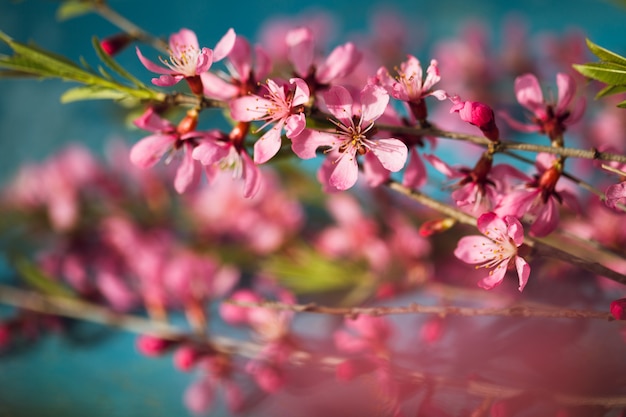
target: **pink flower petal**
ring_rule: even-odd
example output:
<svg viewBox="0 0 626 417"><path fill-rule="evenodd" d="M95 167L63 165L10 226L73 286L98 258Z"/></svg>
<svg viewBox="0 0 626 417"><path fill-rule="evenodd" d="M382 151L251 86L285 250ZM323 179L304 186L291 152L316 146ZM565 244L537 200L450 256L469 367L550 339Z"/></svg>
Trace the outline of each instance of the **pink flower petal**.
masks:
<svg viewBox="0 0 626 417"><path fill-rule="evenodd" d="M227 82L220 77L211 72L205 72L200 74L202 82L204 95L210 98L227 101L235 97L239 94L239 88L236 86Z"/></svg>
<svg viewBox="0 0 626 417"><path fill-rule="evenodd" d="M289 48L289 58L294 67L297 74L304 77L308 74L312 64L313 64L314 48L313 32L307 27L303 27L291 30L287 33L285 41Z"/></svg>
<svg viewBox="0 0 626 417"><path fill-rule="evenodd" d="M351 188L356 182L358 178L358 167L355 155L344 152L336 162L335 167L329 179L329 184L338 189L339 190L345 190Z"/></svg>
<svg viewBox="0 0 626 417"><path fill-rule="evenodd" d="M172 86L176 84L181 81L184 77L181 75L173 76L169 74L164 74L157 78L152 78L152 80L151 80L153 84L162 87L167 87Z"/></svg>
<svg viewBox="0 0 626 417"><path fill-rule="evenodd" d="M138 57L140 61L149 71L154 72L160 74L171 74L172 70L158 65L146 58L145 58L138 47L136 47L136 52Z"/></svg>
<svg viewBox="0 0 626 417"><path fill-rule="evenodd" d="M526 74L516 78L515 83L515 91L518 102L523 106L539 117L545 117L545 107L542 90L536 77L532 74Z"/></svg>
<svg viewBox="0 0 626 417"><path fill-rule="evenodd" d="M320 84L327 84L336 79L344 77L352 73L362 58L362 54L353 43L346 43L346 44L336 47L329 55L325 61L324 64L319 67L316 78Z"/></svg>
<svg viewBox="0 0 626 417"><path fill-rule="evenodd" d="M460 239L454 251L455 258L456 257L465 263L474 264L482 263L488 260L483 257L478 255L479 248L487 248L493 246L493 242L487 237L479 235L472 235L470 236L465 236Z"/></svg>
<svg viewBox="0 0 626 417"><path fill-rule="evenodd" d="M195 172L195 162L192 156L192 146L189 144L185 144L184 151L183 159L177 171L174 181L174 186L177 192L180 194L184 193L187 188L194 182Z"/></svg>
<svg viewBox="0 0 626 417"><path fill-rule="evenodd" d="M515 259L515 263L519 281L519 291L522 292L527 283L530 273L530 267L528 263L521 257L517 256Z"/></svg>
<svg viewBox="0 0 626 417"><path fill-rule="evenodd" d="M304 113L300 113L289 116L287 119L285 125L286 136L289 138L299 135L305 129L306 125L306 119Z"/></svg>
<svg viewBox="0 0 626 417"><path fill-rule="evenodd" d="M254 95L250 95L242 97L230 101L229 105L231 113L231 116L234 120L247 122L260 119L267 114L267 109L272 106L271 101Z"/></svg>
<svg viewBox="0 0 626 417"><path fill-rule="evenodd" d="M370 146L370 150L376 155L383 167L393 172L397 172L403 168L406 162L408 150L405 144L397 139L391 138L389 139L381 139L375 140L375 145Z"/></svg>
<svg viewBox="0 0 626 417"><path fill-rule="evenodd" d="M158 134L150 136L144 138L132 147L130 153L130 159L133 164L141 168L149 168L158 162L164 154L170 150L176 140L175 136L169 135L162 135Z"/></svg>
<svg viewBox="0 0 626 417"><path fill-rule="evenodd" d="M273 126L259 139L256 142L254 146L254 162L257 164L261 164L266 162L279 152L281 145L281 135L284 122L281 120Z"/></svg>
<svg viewBox="0 0 626 417"><path fill-rule="evenodd" d="M295 84L296 88L294 94L291 104L292 107L294 107L305 104L309 101L310 96L310 92L309 88L307 84L303 79L297 78L293 78L288 81L292 84Z"/></svg>
<svg viewBox="0 0 626 417"><path fill-rule="evenodd" d="M506 265L504 263L490 271L489 275L481 280L478 285L482 288L488 290L492 289L496 286L500 284L503 280L507 270Z"/></svg>
<svg viewBox="0 0 626 417"><path fill-rule="evenodd" d="M390 171L383 166L380 161L372 152L368 152L365 156L363 166L363 171L367 184L372 187L376 187L381 185L385 183L390 177Z"/></svg>
<svg viewBox="0 0 626 417"><path fill-rule="evenodd" d="M558 99L557 106L555 110L555 114L561 114L565 112L569 106L575 94L576 90L576 84L574 78L568 74L564 73L558 73L556 77L558 92Z"/></svg>
<svg viewBox="0 0 626 417"><path fill-rule="evenodd" d="M426 183L427 179L427 173L426 168L421 158L415 149L411 147L410 154L410 158L403 176L402 184L406 187L416 189L422 187Z"/></svg>
<svg viewBox="0 0 626 417"><path fill-rule="evenodd" d="M323 96L325 101L326 106L331 114L339 120L346 126L352 126L352 118L353 114L352 109L353 103L353 99L349 91L345 87L339 86L332 86L329 90L325 92Z"/></svg>
<svg viewBox="0 0 626 417"><path fill-rule="evenodd" d="M254 197L260 189L262 184L262 179L260 171L256 165L248 155L246 152L242 152L241 155L243 166L244 190L244 197L249 198Z"/></svg>
<svg viewBox="0 0 626 417"><path fill-rule="evenodd" d="M237 38L236 34L234 29L230 28L226 33L220 40L216 45L213 51L213 61L216 62L221 60L226 57L230 53L234 46Z"/></svg>
<svg viewBox="0 0 626 417"><path fill-rule="evenodd" d="M292 149L297 156L303 159L310 159L317 156L316 152L319 147L332 146L338 139L332 134L322 132L311 129L305 129L298 135L291 137L292 143Z"/></svg>
<svg viewBox="0 0 626 417"><path fill-rule="evenodd" d="M380 117L384 112L389 102L389 96L386 90L381 87L373 85L368 85L363 88L360 95L361 105L361 124L363 127L367 126L372 122Z"/></svg>
<svg viewBox="0 0 626 417"><path fill-rule="evenodd" d="M191 30L186 28L182 28L179 32L170 35L169 40L169 46L171 51L174 56L180 56L184 53L186 48L190 47L197 50L200 49L196 34Z"/></svg>

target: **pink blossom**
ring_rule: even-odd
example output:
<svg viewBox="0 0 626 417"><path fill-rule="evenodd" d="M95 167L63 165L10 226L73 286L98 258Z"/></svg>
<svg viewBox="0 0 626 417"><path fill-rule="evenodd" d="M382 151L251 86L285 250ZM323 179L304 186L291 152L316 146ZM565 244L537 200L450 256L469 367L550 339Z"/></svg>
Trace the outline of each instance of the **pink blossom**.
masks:
<svg viewBox="0 0 626 417"><path fill-rule="evenodd" d="M130 159L132 163L141 168L149 168L156 164L164 155L182 148L183 152L182 161L175 176L174 185L177 192L182 193L191 185L199 180L199 173L196 169L192 154L195 143L194 139L202 138L205 134L195 131L197 116L197 112L193 110L176 126L159 116L150 106L142 116L134 121L135 125L140 128L154 133L154 135L147 136L134 145L130 152Z"/></svg>
<svg viewBox="0 0 626 417"><path fill-rule="evenodd" d="M241 179L244 183L244 197L249 198L254 197L260 189L262 184L262 177L258 168L254 163L243 146L240 145L240 141L225 135L218 131L205 132L204 140L193 149L192 158L199 161L205 167L207 176L210 183L214 183L218 170L230 170L233 179ZM247 125L245 131L247 134Z"/></svg>
<svg viewBox="0 0 626 417"><path fill-rule="evenodd" d="M325 61L319 64L315 63L315 42L313 31L307 27L302 27L289 31L286 36L286 42L289 47L289 57L294 66L296 74L309 82L309 87L314 91L327 86L333 81L348 76L358 64L362 57L362 55L353 43L349 42L343 45L336 47L328 56Z"/></svg>
<svg viewBox="0 0 626 417"><path fill-rule="evenodd" d="M499 202L493 211L500 216L510 215L531 223L530 234L539 237L546 236L557 228L560 218L558 204L564 202L575 211L579 211L576 196L570 191L562 187L557 189L557 184L560 177L562 168L553 155L538 154L536 165L539 173L531 180L507 193Z"/></svg>
<svg viewBox="0 0 626 417"><path fill-rule="evenodd" d="M169 37L169 49L170 55L169 60L160 59L163 66L156 64L145 57L137 46L136 51L139 59L147 69L162 76L152 79L153 84L164 87L174 85L183 79L187 79L193 94L202 94L203 90L199 75L209 70L213 62L217 62L227 56L235 43L236 35L233 29L230 29L218 43L214 50L204 47L200 49L196 34L192 31L184 28Z"/></svg>
<svg viewBox="0 0 626 417"><path fill-rule="evenodd" d="M408 105L416 119L421 122L426 120L427 116L424 98L429 96L433 96L440 100L447 98L447 93L443 90L434 90L433 88L440 80L437 60L432 59L426 71L426 78L423 77L423 71L419 60L412 55L408 55L407 61L403 62L397 70L398 77L392 77L384 66L377 71L377 80L389 93L393 97L397 99L408 103Z"/></svg>
<svg viewBox="0 0 626 417"><path fill-rule="evenodd" d="M526 132L537 132L548 135L551 140L562 140L562 136L568 126L575 123L582 118L586 105L584 96L575 101L576 83L573 77L565 73L558 73L556 77L558 89L558 98L555 103L552 98L549 102L544 98L537 76L529 73L517 77L515 81L515 91L518 102L532 113L531 124L524 124L514 120L505 113L501 114L513 128Z"/></svg>
<svg viewBox="0 0 626 417"><path fill-rule="evenodd" d="M386 318L367 315L361 315L354 319L346 319L344 323L347 329L335 331L334 336L335 343L338 349L344 352L351 353L361 353L366 352L376 356L381 355L385 356L387 351L387 344L392 334L393 330Z"/></svg>
<svg viewBox="0 0 626 417"><path fill-rule="evenodd" d="M350 188L356 183L358 176L358 168L357 155L365 155L371 151L383 168L389 171L396 172L403 168L407 158L408 151L406 145L396 138L383 139L373 138L374 121L383 114L389 101L388 93L381 87L367 84L360 93L361 104L360 113L355 114L353 110L353 98L347 89L341 86L334 86L324 93L324 99L329 111L338 121L330 120L338 127L335 134L305 129L302 134L292 138L292 148L299 157L306 159L315 157L317 147L328 147L329 158L320 172L320 178L325 185L338 190L345 190Z"/></svg>
<svg viewBox="0 0 626 417"><path fill-rule="evenodd" d="M465 211L474 215L479 215L494 209L501 198L509 189L506 177L512 177L520 179L529 179L526 175L509 165L503 164L492 166L492 156L484 154L473 168L463 166L451 167L434 155L425 155L425 157L436 169L444 174L450 179L459 180L453 185L454 191L450 194L456 205Z"/></svg>
<svg viewBox="0 0 626 417"><path fill-rule="evenodd" d="M620 183L609 186L606 191L606 205L611 208L616 209L618 204L626 204L626 181Z"/></svg>
<svg viewBox="0 0 626 417"><path fill-rule="evenodd" d="M518 255L518 249L524 242L524 233L522 225L515 217L507 216L500 218L493 211L480 216L477 221L478 230L485 236L466 236L460 239L454 252L456 257L467 263L490 269L489 274L479 284L482 288L491 289L501 283L509 266L515 266L519 280L519 290L522 292L527 283L530 272L530 267L526 261Z"/></svg>
<svg viewBox="0 0 626 417"><path fill-rule="evenodd" d="M272 64L271 60L268 54L261 46L257 45L252 48L249 42L241 36L237 36L232 49L228 55L226 68L229 72L228 74L209 72L205 72L200 75L204 89L203 91L205 96L224 101L243 96L258 90L258 81L265 79L270 72Z"/></svg>
<svg viewBox="0 0 626 417"><path fill-rule="evenodd" d="M273 126L254 144L254 161L258 164L265 163L279 152L281 144L281 136L283 128L285 128L287 137L292 138L302 132L306 125L306 121L302 106L309 101L309 89L304 80L297 78L291 78L288 84L280 85L271 79L267 81L267 92L264 97L256 95L250 95L232 100L230 104L231 115L236 121L249 122L255 120L262 120L266 122L259 130L273 123Z"/></svg>

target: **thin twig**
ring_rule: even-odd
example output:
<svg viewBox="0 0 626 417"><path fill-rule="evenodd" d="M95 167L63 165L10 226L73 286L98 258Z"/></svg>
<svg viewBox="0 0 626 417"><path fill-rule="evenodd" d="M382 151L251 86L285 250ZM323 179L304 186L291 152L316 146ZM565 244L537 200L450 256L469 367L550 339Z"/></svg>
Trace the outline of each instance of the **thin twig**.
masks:
<svg viewBox="0 0 626 417"><path fill-rule="evenodd" d="M169 55L167 43L161 39L152 35L121 15L110 7L105 0L97 0L94 4L94 8L99 15L125 32L134 38L140 41L148 44L160 51Z"/></svg>
<svg viewBox="0 0 626 417"><path fill-rule="evenodd" d="M525 151L537 153L548 153L562 156L595 160L611 161L622 162L626 163L626 155L617 154L606 152L601 152L595 149L588 150L572 148L548 146L516 142L499 142L497 145L498 151L512 150ZM484 137L442 130L433 127L429 128L420 128L414 127L377 124L378 130L394 133L398 133L409 134L419 136L431 136L464 141L487 147L494 145L494 142Z"/></svg>
<svg viewBox="0 0 626 417"><path fill-rule="evenodd" d="M520 305L503 308L481 308L446 306L432 306L413 303L406 306L394 307L385 306L363 307L335 307L319 305L315 303L303 304L290 304L272 301L250 302L227 300L227 303L247 308L267 308L277 310L293 311L299 313L310 313L336 315L351 317L356 317L360 315L376 316L418 314L433 314L443 317L450 315L468 317L486 316L517 317L588 319L612 320L612 315L607 312L558 308L550 309L538 309Z"/></svg>

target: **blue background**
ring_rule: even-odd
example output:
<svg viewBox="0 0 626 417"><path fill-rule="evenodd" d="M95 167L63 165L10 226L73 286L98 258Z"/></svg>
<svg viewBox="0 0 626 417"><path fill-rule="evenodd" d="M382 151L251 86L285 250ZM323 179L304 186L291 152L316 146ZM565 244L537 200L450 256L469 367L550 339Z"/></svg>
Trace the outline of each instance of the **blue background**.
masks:
<svg viewBox="0 0 626 417"><path fill-rule="evenodd" d="M174 370L171 361L141 357L133 348L134 336L120 332L93 345L69 342L60 336L48 336L23 355L0 357L0 416L141 416L185 416L187 412L182 405L182 393L193 377ZM121 115L113 105L100 102L60 105L58 96L71 85L53 81L0 80L0 180L4 181L24 161L41 159L67 141L81 141L98 150L106 140L116 136L132 139L122 124L116 121ZM412 0L384 2L407 17L425 38L422 51L406 51L428 56L424 52L433 41L454 36L459 30L461 22L474 18L484 22L494 34L501 33L504 18L514 12L526 19L532 32L547 31L562 33L569 29L580 28L591 40L626 54L626 12L608 2L585 0L570 0L566 2L532 0L522 1ZM201 44L211 46L231 27L252 40L267 17L298 15L310 10L325 9L336 15L340 31L334 43L345 42L350 34L367 32L373 12L382 6L376 2L339 0L308 3L277 0L217 2L204 0L179 2L153 0L149 1L111 1L112 6L149 32L165 37L185 26L196 31ZM54 18L57 2L31 0L16 2L0 0L0 29L19 41L31 41L76 60L83 55L89 62L96 62L91 47L91 35L103 37L116 32L113 26L94 14L59 23ZM138 63L131 49L119 57L122 64L150 76ZM6 48L0 47L0 52L9 53ZM90 333L98 329L85 327Z"/></svg>

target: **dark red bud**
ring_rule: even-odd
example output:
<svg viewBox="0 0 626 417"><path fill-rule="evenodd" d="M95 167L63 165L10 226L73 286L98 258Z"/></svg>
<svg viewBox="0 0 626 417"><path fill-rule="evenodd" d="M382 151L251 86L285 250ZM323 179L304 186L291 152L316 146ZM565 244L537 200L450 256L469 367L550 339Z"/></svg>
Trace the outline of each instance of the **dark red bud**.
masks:
<svg viewBox="0 0 626 417"><path fill-rule="evenodd" d="M117 54L127 47L133 41L133 37L125 33L120 33L106 38L101 41L100 44L102 48L108 55L113 56Z"/></svg>
<svg viewBox="0 0 626 417"><path fill-rule="evenodd" d="M622 298L611 302L610 307L610 311L613 317L617 320L626 320L626 298Z"/></svg>

